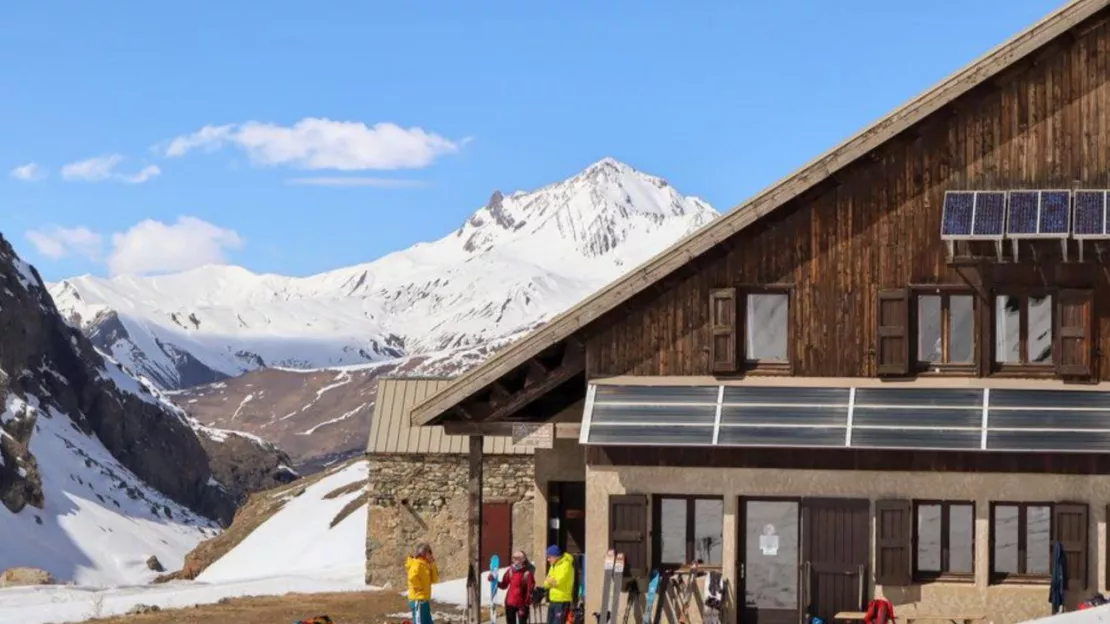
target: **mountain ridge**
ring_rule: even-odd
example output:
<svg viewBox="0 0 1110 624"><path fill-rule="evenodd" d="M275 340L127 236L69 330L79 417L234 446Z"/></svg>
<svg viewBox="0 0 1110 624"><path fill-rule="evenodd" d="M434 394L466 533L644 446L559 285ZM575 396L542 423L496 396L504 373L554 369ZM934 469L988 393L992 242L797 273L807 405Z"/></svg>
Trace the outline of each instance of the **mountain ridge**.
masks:
<svg viewBox="0 0 1110 624"><path fill-rule="evenodd" d="M719 215L704 200L680 195L668 182L607 157L569 178L532 191L494 192L488 201L444 237L386 254L376 260L301 277L255 272L235 265L208 265L180 273L143 277L123 276L107 279L86 275L55 282L49 289L63 315L103 350L163 389L176 390L212 383L264 368L312 369L379 363L479 345L539 324Z"/></svg>

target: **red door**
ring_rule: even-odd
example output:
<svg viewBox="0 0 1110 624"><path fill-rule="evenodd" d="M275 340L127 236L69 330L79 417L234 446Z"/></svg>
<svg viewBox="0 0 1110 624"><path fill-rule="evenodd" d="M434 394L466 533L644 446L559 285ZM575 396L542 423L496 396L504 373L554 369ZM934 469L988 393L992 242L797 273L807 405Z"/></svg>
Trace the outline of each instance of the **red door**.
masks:
<svg viewBox="0 0 1110 624"><path fill-rule="evenodd" d="M510 562L512 545L512 504L507 502L484 502L482 509L482 526L480 556L481 566L488 566L491 556L495 554L499 556L502 566L508 566Z"/></svg>

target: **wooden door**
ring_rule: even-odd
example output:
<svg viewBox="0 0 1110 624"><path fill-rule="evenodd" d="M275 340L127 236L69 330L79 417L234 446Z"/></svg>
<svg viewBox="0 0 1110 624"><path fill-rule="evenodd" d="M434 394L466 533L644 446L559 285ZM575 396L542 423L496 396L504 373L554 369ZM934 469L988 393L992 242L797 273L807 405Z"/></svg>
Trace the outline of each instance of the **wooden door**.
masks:
<svg viewBox="0 0 1110 624"><path fill-rule="evenodd" d="M512 545L512 503L506 502L482 502L482 517L480 559L482 566L488 566L491 556L496 554L500 557L501 565L506 566L510 564Z"/></svg>
<svg viewBox="0 0 1110 624"><path fill-rule="evenodd" d="M802 549L800 519L800 504L798 500L767 499L742 499L740 522L740 568L737 575L740 583L736 593L741 600L740 621L746 624L798 624L801 586L798 572Z"/></svg>
<svg viewBox="0 0 1110 624"><path fill-rule="evenodd" d="M869 501L854 499L804 499L802 505L803 547L801 602L805 616L817 616L831 623L836 613L843 611L858 611L864 609L867 599L870 546Z"/></svg>

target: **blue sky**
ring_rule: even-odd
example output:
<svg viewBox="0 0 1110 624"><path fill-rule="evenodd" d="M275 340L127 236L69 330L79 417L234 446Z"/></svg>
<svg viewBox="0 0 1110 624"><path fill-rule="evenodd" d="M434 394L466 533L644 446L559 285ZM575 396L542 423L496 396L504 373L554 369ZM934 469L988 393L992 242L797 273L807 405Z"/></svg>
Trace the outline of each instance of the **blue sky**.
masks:
<svg viewBox="0 0 1110 624"><path fill-rule="evenodd" d="M0 28L0 150L0 230L50 281L85 272L100 274L169 270L216 258L259 271L303 275L361 262L451 232L495 190L530 189L566 178L606 155L668 180L683 194L702 196L721 211L731 208L1058 7L1061 0L935 0L925 3L882 0L811 0L666 2L643 0L536 2L308 2L235 0L221 3L93 3L44 1L5 5ZM333 178L369 179L338 186Z"/></svg>

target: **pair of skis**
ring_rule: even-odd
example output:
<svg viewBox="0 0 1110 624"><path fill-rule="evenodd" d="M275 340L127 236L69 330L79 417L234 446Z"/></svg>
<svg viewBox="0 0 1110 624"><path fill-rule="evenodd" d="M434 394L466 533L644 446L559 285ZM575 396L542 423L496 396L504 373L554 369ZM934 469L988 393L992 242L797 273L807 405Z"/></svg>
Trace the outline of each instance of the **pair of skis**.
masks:
<svg viewBox="0 0 1110 624"><path fill-rule="evenodd" d="M624 578L625 557L624 553L617 553L612 548L606 552L604 563L604 572L601 600L602 613L593 613L598 624L612 624L619 609L619 600Z"/></svg>
<svg viewBox="0 0 1110 624"><path fill-rule="evenodd" d="M721 572L715 571L710 573L707 585L707 595L704 602L703 617L703 624L719 624L724 592Z"/></svg>

